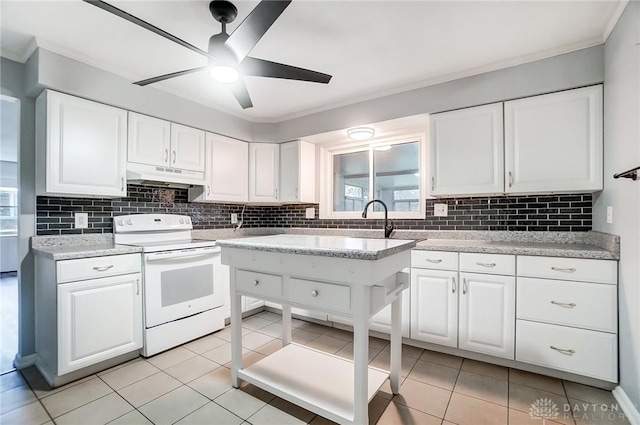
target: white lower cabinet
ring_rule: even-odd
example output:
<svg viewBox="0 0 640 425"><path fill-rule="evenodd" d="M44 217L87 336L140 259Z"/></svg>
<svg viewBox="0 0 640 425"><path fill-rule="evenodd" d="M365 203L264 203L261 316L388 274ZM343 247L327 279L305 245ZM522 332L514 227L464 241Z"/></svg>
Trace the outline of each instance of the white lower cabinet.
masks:
<svg viewBox="0 0 640 425"><path fill-rule="evenodd" d="M453 347L457 347L458 339L458 302L457 285L458 271L448 271L412 268L411 276L411 328L410 335L412 339Z"/></svg>
<svg viewBox="0 0 640 425"><path fill-rule="evenodd" d="M264 300L245 296L243 298L242 312L245 312L253 310L264 306Z"/></svg>
<svg viewBox="0 0 640 425"><path fill-rule="evenodd" d="M484 274L460 273L461 289L459 293L459 335L458 347L467 350L510 359L514 359L515 325L515 278L511 276L505 276Z"/></svg>
<svg viewBox="0 0 640 425"><path fill-rule="evenodd" d="M64 374L137 349L142 348L142 310L140 273L89 280L58 285L58 374Z"/></svg>

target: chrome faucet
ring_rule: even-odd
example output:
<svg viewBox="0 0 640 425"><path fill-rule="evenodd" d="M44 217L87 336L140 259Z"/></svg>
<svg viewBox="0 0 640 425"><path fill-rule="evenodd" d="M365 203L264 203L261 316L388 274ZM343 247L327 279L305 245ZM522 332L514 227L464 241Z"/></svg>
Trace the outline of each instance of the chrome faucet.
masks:
<svg viewBox="0 0 640 425"><path fill-rule="evenodd" d="M367 218L367 210L370 205L375 202L380 203L383 207L385 212L384 217L384 230L385 238L389 238L391 234L395 228L392 222L388 220L388 210L386 204L382 201L378 199L373 199L366 204L362 213L362 218Z"/></svg>

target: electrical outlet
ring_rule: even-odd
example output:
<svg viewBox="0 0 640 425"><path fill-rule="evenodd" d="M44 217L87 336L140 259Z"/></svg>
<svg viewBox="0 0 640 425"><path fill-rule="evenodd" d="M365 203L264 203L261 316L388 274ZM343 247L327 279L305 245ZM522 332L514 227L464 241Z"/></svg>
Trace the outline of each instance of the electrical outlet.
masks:
<svg viewBox="0 0 640 425"><path fill-rule="evenodd" d="M434 216L445 217L449 216L448 215L448 205L446 204L441 204L438 203L434 204Z"/></svg>
<svg viewBox="0 0 640 425"><path fill-rule="evenodd" d="M86 228L88 228L88 213L76 213L74 214L75 224L75 228L81 229Z"/></svg>
<svg viewBox="0 0 640 425"><path fill-rule="evenodd" d="M613 210L612 206L607 206L606 211L606 223L608 224L612 224L613 222Z"/></svg>
<svg viewBox="0 0 640 425"><path fill-rule="evenodd" d="M314 219L315 217L315 207L308 207L310 208L306 208L305 213L306 214L305 217L307 219Z"/></svg>
<svg viewBox="0 0 640 425"><path fill-rule="evenodd" d="M231 224L237 224L238 220L238 214L236 213L231 213Z"/></svg>

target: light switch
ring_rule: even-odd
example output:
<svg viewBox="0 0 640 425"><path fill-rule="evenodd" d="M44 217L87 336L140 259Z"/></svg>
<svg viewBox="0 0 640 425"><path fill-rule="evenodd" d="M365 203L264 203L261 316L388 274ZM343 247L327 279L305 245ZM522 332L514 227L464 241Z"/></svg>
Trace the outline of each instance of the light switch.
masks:
<svg viewBox="0 0 640 425"><path fill-rule="evenodd" d="M315 217L315 207L308 207L310 208L306 208L306 213L305 218L308 219L314 219Z"/></svg>
<svg viewBox="0 0 640 425"><path fill-rule="evenodd" d="M81 229L86 228L88 228L88 213L75 213L74 217L75 219L75 228Z"/></svg>
<svg viewBox="0 0 640 425"><path fill-rule="evenodd" d="M435 204L434 205L434 216L445 217L449 216L448 215L448 205L446 204L437 203Z"/></svg>

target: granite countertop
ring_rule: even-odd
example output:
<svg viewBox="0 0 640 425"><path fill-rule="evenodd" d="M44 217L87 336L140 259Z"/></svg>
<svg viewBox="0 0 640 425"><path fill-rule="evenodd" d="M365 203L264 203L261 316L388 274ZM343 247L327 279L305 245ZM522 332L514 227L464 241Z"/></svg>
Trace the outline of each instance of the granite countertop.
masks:
<svg viewBox="0 0 640 425"><path fill-rule="evenodd" d="M235 239L220 240L216 243L222 247L227 247L296 254L313 255L342 258L369 260L376 260L413 248L417 243L413 240L389 239L373 239L338 236L323 236L283 234Z"/></svg>
<svg viewBox="0 0 640 425"><path fill-rule="evenodd" d="M423 250L452 251L462 252L483 253L541 256L618 260L620 254L594 245L577 243L554 243L532 242L499 241L483 240L429 239L419 242L414 249Z"/></svg>
<svg viewBox="0 0 640 425"><path fill-rule="evenodd" d="M32 252L36 255L38 255L55 260L63 260L114 255L133 253L139 253L143 251L141 247L111 244L88 244L86 245L76 245L37 247L32 247Z"/></svg>

